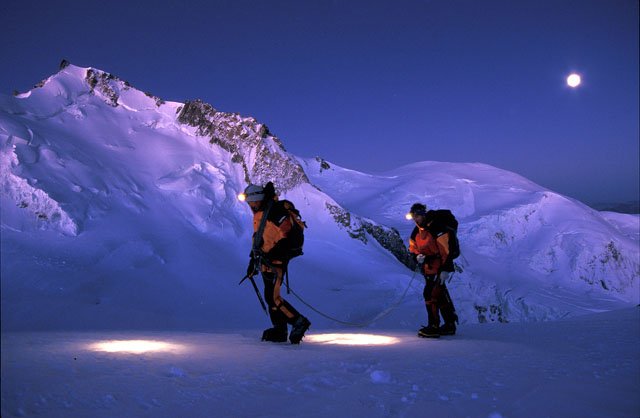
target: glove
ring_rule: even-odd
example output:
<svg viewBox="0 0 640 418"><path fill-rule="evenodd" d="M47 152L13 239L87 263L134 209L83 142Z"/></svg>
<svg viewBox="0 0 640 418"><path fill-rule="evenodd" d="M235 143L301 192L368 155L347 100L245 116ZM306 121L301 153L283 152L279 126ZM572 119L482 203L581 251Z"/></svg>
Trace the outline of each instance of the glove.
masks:
<svg viewBox="0 0 640 418"><path fill-rule="evenodd" d="M419 265L420 265L424 264L426 256L423 254L419 254L416 256L416 260Z"/></svg>
<svg viewBox="0 0 640 418"><path fill-rule="evenodd" d="M252 257L251 256L249 264L247 268L247 273L246 273L248 277L251 277L256 274L255 273L256 268L255 263L255 259Z"/></svg>
<svg viewBox="0 0 640 418"><path fill-rule="evenodd" d="M451 273L446 271L442 271L439 275L439 279L441 284L446 284L450 281L452 277Z"/></svg>

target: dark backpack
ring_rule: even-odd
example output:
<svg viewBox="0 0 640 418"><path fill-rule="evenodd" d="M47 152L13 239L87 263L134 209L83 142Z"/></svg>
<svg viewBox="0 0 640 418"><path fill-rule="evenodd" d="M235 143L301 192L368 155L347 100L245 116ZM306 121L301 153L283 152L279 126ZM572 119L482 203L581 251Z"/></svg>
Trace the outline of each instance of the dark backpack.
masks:
<svg viewBox="0 0 640 418"><path fill-rule="evenodd" d="M286 238L282 240L284 244L282 249L284 253L285 261L285 268L284 272L287 294L289 294L290 290L288 268L288 263L290 260L303 254L304 234L304 229L307 228L306 224L302 219L299 211L295 207L293 203L287 200L277 201L289 215L291 224L291 228L287 234Z"/></svg>
<svg viewBox="0 0 640 418"><path fill-rule="evenodd" d="M449 246L449 255L442 268L443 271L451 272L455 271L453 261L460 256L460 248L457 236L458 222L450 210L444 209L439 210L430 210L427 214L428 223L430 221L429 229L434 236L438 237L445 233L449 233L449 238L448 242Z"/></svg>
<svg viewBox="0 0 640 418"><path fill-rule="evenodd" d="M285 257L289 260L303 254L304 236L304 229L307 227L305 222L302 219L299 211L295 207L293 203L287 200L277 201L289 214L292 227L288 233L286 238L285 253Z"/></svg>
<svg viewBox="0 0 640 418"><path fill-rule="evenodd" d="M279 219L272 219L279 225L284 221L284 217L289 216L291 225L291 228L286 237L278 242L272 251L274 256L288 263L288 261L303 254L304 234L306 223L302 220L299 212L295 207L293 203L287 200L279 200L275 192L275 187L273 182L268 182L264 187L264 198L269 202L262 218L266 221L267 217L271 218L272 214ZM262 234L264 230L264 223L261 224L254 236L259 237L259 241L254 242L254 247L260 248L262 244Z"/></svg>

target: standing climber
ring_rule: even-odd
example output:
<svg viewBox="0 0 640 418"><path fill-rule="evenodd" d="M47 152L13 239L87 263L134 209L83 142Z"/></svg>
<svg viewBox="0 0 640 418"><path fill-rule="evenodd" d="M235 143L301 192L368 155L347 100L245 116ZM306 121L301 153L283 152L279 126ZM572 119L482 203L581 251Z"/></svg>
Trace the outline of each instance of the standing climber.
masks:
<svg viewBox="0 0 640 418"><path fill-rule="evenodd" d="M302 254L299 228L304 228L304 224L299 218L298 213L290 201L278 201L272 181L263 186L251 184L247 186L240 198L248 203L254 215L253 220L253 243L247 277L253 277L258 271L262 273L264 285L264 296L268 306L268 311L273 327L265 330L262 336L262 341L279 342L287 342L288 324L292 326L288 338L291 344L299 344L310 325L310 321L299 313L295 308L282 297L281 290L284 274L287 270L290 259L295 256Z"/></svg>
<svg viewBox="0 0 640 418"><path fill-rule="evenodd" d="M453 270L453 259L460 253L455 233L457 229L457 222L449 210L427 210L426 205L416 202L411 208L409 214L416 225L411 234L409 245L409 251L413 256L426 280L423 294L428 316L428 325L417 332L420 337L431 338L438 338L442 335L454 335L456 331L457 315L446 285L447 280ZM440 327L440 314L445 323ZM452 243L455 247L452 252Z"/></svg>

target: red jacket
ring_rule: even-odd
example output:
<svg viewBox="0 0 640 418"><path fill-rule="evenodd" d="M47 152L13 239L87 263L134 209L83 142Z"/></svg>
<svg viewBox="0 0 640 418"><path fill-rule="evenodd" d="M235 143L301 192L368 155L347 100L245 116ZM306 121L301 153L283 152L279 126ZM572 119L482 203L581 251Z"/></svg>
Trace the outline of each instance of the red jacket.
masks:
<svg viewBox="0 0 640 418"><path fill-rule="evenodd" d="M449 250L448 242L449 234L445 233L436 238L427 228L423 228L416 226L411 235L409 245L409 251L414 255L423 254L426 256L423 268L424 274L437 274L447 259Z"/></svg>

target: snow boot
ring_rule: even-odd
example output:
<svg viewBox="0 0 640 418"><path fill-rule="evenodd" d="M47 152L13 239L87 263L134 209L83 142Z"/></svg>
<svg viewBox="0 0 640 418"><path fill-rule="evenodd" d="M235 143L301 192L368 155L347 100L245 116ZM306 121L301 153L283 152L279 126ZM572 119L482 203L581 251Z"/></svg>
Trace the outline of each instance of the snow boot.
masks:
<svg viewBox="0 0 640 418"><path fill-rule="evenodd" d="M440 335L455 335L456 331L456 327L455 323L445 323L444 325L439 327L438 330Z"/></svg>
<svg viewBox="0 0 640 418"><path fill-rule="evenodd" d="M424 338L439 338L441 334L439 332L439 326L430 325L429 326L423 327L418 331L418 336Z"/></svg>
<svg viewBox="0 0 640 418"><path fill-rule="evenodd" d="M309 320L303 316L300 316L293 325L291 332L289 336L289 341L293 344L299 344L301 341L306 331L307 331L311 324Z"/></svg>
<svg viewBox="0 0 640 418"><path fill-rule="evenodd" d="M262 337L262 341L275 342L287 342L287 329L275 328L270 328L265 330L264 331Z"/></svg>

